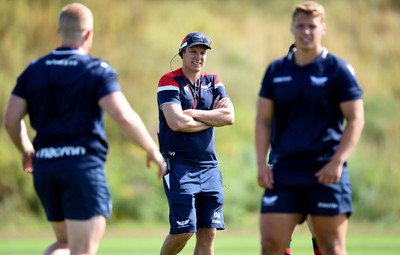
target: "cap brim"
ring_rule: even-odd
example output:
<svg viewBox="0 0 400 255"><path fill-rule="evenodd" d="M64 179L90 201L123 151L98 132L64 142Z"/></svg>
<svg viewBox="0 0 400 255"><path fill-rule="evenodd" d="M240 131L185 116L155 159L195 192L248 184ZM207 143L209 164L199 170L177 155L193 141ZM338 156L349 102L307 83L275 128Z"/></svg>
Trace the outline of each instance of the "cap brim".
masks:
<svg viewBox="0 0 400 255"><path fill-rule="evenodd" d="M191 47L199 45L202 45L208 48L209 49L210 49L212 48L208 45L202 42L197 42L193 43L185 47L191 48L189 47Z"/></svg>

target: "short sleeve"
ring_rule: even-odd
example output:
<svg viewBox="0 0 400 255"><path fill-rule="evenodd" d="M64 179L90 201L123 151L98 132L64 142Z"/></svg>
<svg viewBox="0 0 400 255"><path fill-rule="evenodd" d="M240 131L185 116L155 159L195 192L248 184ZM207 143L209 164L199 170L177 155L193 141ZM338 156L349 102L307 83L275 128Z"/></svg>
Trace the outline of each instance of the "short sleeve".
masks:
<svg viewBox="0 0 400 255"><path fill-rule="evenodd" d="M273 100L274 99L273 95L272 86L272 76L271 78L272 71L272 65L270 65L266 70L263 78L261 83L261 87L259 92L259 96Z"/></svg>
<svg viewBox="0 0 400 255"><path fill-rule="evenodd" d="M30 64L20 75L17 79L16 84L13 90L12 89L12 94L18 96L22 98L27 99L27 79L30 69Z"/></svg>
<svg viewBox="0 0 400 255"><path fill-rule="evenodd" d="M180 104L180 95L179 97L180 91L179 86L177 83L170 75L167 74L162 76L159 82L157 90L157 97L158 105L160 109L165 104L173 103Z"/></svg>
<svg viewBox="0 0 400 255"><path fill-rule="evenodd" d="M113 92L120 91L120 86L119 84L117 75L115 71L107 62L104 61L99 64L99 66L95 68L94 72L98 75L100 81L99 82L100 86L97 88L96 92L96 96L97 100L99 100L103 97Z"/></svg>
<svg viewBox="0 0 400 255"><path fill-rule="evenodd" d="M337 78L337 83L339 87L339 101L341 102L353 100L362 98L363 91L358 82L353 68L349 63L343 62L340 66Z"/></svg>

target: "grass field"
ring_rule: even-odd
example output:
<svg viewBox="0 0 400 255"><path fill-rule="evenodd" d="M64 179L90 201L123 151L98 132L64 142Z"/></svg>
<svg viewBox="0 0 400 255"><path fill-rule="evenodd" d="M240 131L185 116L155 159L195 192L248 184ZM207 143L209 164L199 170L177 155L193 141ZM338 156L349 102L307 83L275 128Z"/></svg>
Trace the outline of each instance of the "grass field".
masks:
<svg viewBox="0 0 400 255"><path fill-rule="evenodd" d="M115 228L111 227L106 233L99 250L98 255L121 255L134 254L149 255L158 254L167 229L151 229L144 227L130 229L126 228ZM400 237L399 232L391 230L387 232L382 229L378 230L369 228L364 226L349 230L347 247L349 255L396 255L400 254ZM227 230L218 232L215 250L215 255L248 255L259 254L259 236L256 228L246 228L244 229ZM0 255L33 255L42 254L43 250L52 240L51 232L41 233L15 233L8 235L0 234ZM305 226L301 225L295 232L292 243L292 255L313 255L310 237ZM193 250L194 242L192 238L180 255L191 255Z"/></svg>

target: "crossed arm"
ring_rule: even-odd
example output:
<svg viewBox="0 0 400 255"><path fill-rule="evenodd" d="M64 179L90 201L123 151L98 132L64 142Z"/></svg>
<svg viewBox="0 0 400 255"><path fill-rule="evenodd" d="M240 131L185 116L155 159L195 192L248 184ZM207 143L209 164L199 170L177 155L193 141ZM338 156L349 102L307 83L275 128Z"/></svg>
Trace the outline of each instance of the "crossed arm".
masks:
<svg viewBox="0 0 400 255"><path fill-rule="evenodd" d="M174 131L187 132L196 132L201 131L207 129L212 126L221 127L219 126L232 125L234 122L234 108L231 100L227 97L220 99L219 95L214 101L213 106L211 110L202 110L192 109L182 110L181 105L177 104L166 104L162 106L163 113L166 118L168 126Z"/></svg>

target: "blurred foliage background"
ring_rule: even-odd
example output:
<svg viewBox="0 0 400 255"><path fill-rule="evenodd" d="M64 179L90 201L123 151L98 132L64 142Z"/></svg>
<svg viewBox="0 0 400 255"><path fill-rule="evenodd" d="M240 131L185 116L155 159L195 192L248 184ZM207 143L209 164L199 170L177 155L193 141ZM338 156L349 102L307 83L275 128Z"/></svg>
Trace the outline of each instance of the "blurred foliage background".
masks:
<svg viewBox="0 0 400 255"><path fill-rule="evenodd" d="M181 0L160 1L154 0L82 0L95 14L95 41L91 54L105 58L117 70L122 88L133 107L141 116L155 139L158 122L156 96L157 83L162 74L180 66L180 57L173 59L184 35L192 31L202 31L214 40L205 70L219 73L235 106L236 114L235 125L217 129L216 145L221 169L223 173L226 198L225 213L227 226L243 226L257 216L262 191L257 185L254 146L254 124L257 95L266 66L274 59L285 54L292 41L290 26L292 6L299 1L250 0L246 1L218 0L185 1ZM400 163L400 51L398 45L400 38L400 1L396 0L325 0L320 2L325 6L327 14L328 33L323 43L331 52L349 61L355 69L360 83L365 91L366 126L361 141L349 160L354 194L354 218L386 226L398 223L400 219L399 187L400 175L399 167ZM57 32L57 19L60 8L72 1L54 0L2 0L0 6L0 116L2 121L6 103L17 77L30 61L50 52L59 44ZM156 177L156 168L146 169L144 153L128 142L115 124L107 116L106 121L110 150L106 168L113 198L114 209L111 224L130 220L146 223L168 222L168 209L161 182ZM33 190L31 176L21 170L20 157L1 125L0 134L0 230L15 229L44 220L44 214Z"/></svg>

